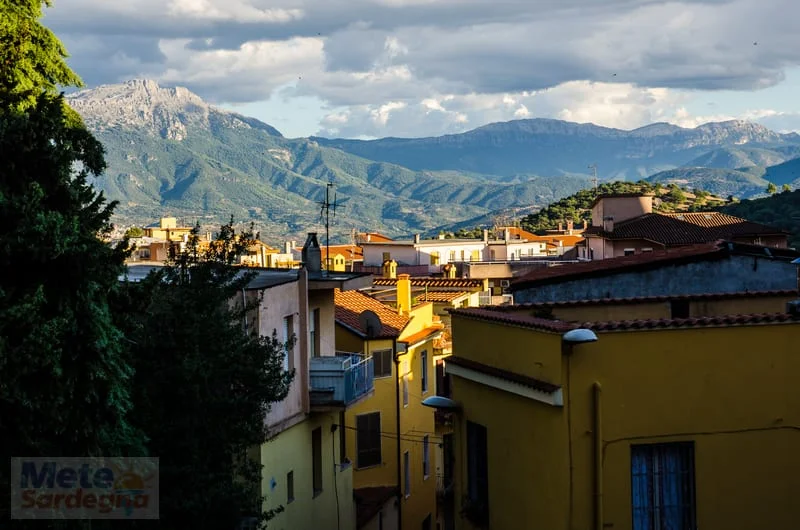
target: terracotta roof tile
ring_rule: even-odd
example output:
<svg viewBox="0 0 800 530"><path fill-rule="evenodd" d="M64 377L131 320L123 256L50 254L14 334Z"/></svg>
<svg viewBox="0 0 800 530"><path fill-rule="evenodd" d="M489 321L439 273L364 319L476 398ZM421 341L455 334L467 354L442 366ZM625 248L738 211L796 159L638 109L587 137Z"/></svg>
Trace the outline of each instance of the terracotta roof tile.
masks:
<svg viewBox="0 0 800 530"><path fill-rule="evenodd" d="M452 364L477 371L485 374L490 375L526 386L542 392L552 394L561 388L560 386L517 373L501 369L458 356L450 356L445 359L445 364Z"/></svg>
<svg viewBox="0 0 800 530"><path fill-rule="evenodd" d="M339 254L343 255L348 260L363 260L363 249L356 245L330 245L330 252L332 256ZM327 255L327 248L323 245L321 248L321 259L326 259Z"/></svg>
<svg viewBox="0 0 800 530"><path fill-rule="evenodd" d="M771 291L752 291L717 293L685 294L665 296L651 296L620 298L591 299L567 301L532 303L518 304L507 306L497 306L496 310L509 312L524 309L602 305L621 305L664 302L675 300L703 301L710 300L719 300L739 298L748 298L797 296L798 290L773 290Z"/></svg>
<svg viewBox="0 0 800 530"><path fill-rule="evenodd" d="M445 325L439 323L431 326L409 336L401 338L401 342L409 344L414 344L422 341L428 337L443 330Z"/></svg>
<svg viewBox="0 0 800 530"><path fill-rule="evenodd" d="M446 291L442 292L427 292L417 296L418 300L430 302L451 302L470 293L464 291Z"/></svg>
<svg viewBox="0 0 800 530"><path fill-rule="evenodd" d="M584 233L588 236L597 236L612 240L643 239L669 245L680 245L702 243L725 239L731 239L772 235L786 235L782 230L718 212L694 212L690 213L654 213L646 214L614 224L613 231L609 233L599 226L591 227Z"/></svg>
<svg viewBox="0 0 800 530"><path fill-rule="evenodd" d="M365 336L367 330L362 328L358 317L364 310L371 310L379 316L382 326L381 332L376 338L387 338L398 337L408 322L408 317L399 314L379 301L361 292L354 290L343 291L336 289L334 294L336 307L335 312L335 321Z"/></svg>
<svg viewBox="0 0 800 530"><path fill-rule="evenodd" d="M470 318L535 329L553 332L566 332L579 326L575 324L567 322L510 313L492 308L462 308L458 309L449 309L449 314Z"/></svg>
<svg viewBox="0 0 800 530"><path fill-rule="evenodd" d="M476 288L484 286L482 280L451 278L418 277L410 278L412 287L447 288ZM381 286L395 286L397 283L397 279L387 278L375 278L372 285Z"/></svg>

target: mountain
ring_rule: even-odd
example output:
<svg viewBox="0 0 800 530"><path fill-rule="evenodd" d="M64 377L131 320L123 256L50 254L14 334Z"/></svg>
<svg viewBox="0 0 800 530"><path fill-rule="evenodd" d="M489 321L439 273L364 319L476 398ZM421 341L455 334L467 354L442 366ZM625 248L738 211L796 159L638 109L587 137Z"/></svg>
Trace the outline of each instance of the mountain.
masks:
<svg viewBox="0 0 800 530"><path fill-rule="evenodd" d="M796 158L774 166L767 168L765 172L764 178L780 187L785 184L789 185L793 188L800 188L800 158Z"/></svg>
<svg viewBox="0 0 800 530"><path fill-rule="evenodd" d="M738 197L750 197L764 192L769 183L763 176L765 169L754 165L754 167L740 170L709 167L700 167L680 168L657 173L644 180L651 183L674 184L683 188L704 190L723 197L733 196Z"/></svg>
<svg viewBox="0 0 800 530"><path fill-rule="evenodd" d="M487 125L468 132L431 138L387 138L375 140L357 140L313 138L318 143L373 160L397 164L416 170L452 169L499 176L534 174L549 176L568 174L586 175L590 164L596 164L599 177L610 180L637 180L657 172L682 166L689 161L721 147L762 147L772 149L800 146L798 135L782 135L757 124L741 121L710 123L691 129L663 123L654 124L630 131L547 119L528 119Z"/></svg>
<svg viewBox="0 0 800 530"><path fill-rule="evenodd" d="M108 85L71 94L67 99L106 148L108 170L93 183L110 199L121 201L115 222L122 225L150 223L167 214L210 226L234 215L237 221L252 221L273 240L321 229L319 201L323 200L327 182L335 181L338 199L351 199L336 211L335 234L342 235L354 228L376 230L395 235L426 231L443 223L456 222L494 210L514 206L542 205L588 185L584 176L556 179L524 176L502 182L461 171L419 171L384 162L374 162L307 139L286 139L274 128L257 120L213 107L185 88L166 88L147 80L136 80L117 85Z"/></svg>
<svg viewBox="0 0 800 530"><path fill-rule="evenodd" d="M738 169L748 167L766 167L779 164L796 157L800 156L800 145L779 147L774 149L751 147L729 147L714 149L684 164L683 167L702 167L728 169Z"/></svg>

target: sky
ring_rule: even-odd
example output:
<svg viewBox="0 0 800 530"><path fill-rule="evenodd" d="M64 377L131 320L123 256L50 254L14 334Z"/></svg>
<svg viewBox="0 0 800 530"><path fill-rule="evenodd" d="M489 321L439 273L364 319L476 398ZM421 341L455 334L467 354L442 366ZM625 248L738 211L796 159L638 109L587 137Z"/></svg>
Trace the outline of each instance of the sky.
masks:
<svg viewBox="0 0 800 530"><path fill-rule="evenodd" d="M212 104L264 120L289 137L318 136L355 138L435 136L466 131L492 122L532 118L552 118L629 129L660 121L690 127L711 121L746 119L779 131L800 131L800 109L796 97L800 83L800 33L795 28L800 9L798 0L210 0L55 0L54 7L46 9L44 23L62 39L71 55L69 62L89 87L137 78L153 79L165 86L185 86Z"/></svg>

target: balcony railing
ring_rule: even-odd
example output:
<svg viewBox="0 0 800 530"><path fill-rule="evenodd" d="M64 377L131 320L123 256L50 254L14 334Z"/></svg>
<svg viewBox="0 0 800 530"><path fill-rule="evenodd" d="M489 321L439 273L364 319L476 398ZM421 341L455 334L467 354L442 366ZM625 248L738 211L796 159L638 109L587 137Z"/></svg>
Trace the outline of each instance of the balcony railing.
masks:
<svg viewBox="0 0 800 530"><path fill-rule="evenodd" d="M360 354L344 352L336 352L336 356L311 357L310 372L311 402L312 407L347 407L373 391L374 373L373 360L371 356L366 357Z"/></svg>

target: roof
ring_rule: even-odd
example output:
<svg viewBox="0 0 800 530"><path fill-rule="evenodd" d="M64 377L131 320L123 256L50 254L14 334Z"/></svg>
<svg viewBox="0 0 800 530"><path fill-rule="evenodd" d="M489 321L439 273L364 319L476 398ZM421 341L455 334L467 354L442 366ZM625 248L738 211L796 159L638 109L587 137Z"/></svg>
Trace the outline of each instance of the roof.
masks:
<svg viewBox="0 0 800 530"><path fill-rule="evenodd" d="M633 192L627 192L625 193L614 193L600 194L595 197L591 205L591 208L598 203L602 199L625 198L655 197L655 195L651 193Z"/></svg>
<svg viewBox="0 0 800 530"><path fill-rule="evenodd" d="M428 292L417 295L417 300L428 302L451 302L469 294L467 291L451 291L439 292L433 291L435 292Z"/></svg>
<svg viewBox="0 0 800 530"><path fill-rule="evenodd" d="M392 241L392 239L382 234L374 232L369 232L365 233L359 233L357 237L359 241L364 242L388 242Z"/></svg>
<svg viewBox="0 0 800 530"><path fill-rule="evenodd" d="M647 296L637 297L592 299L565 301L528 303L497 307L497 311L511 311L523 309L570 307L601 305L624 305L646 303L654 303L683 300L690 301L706 301L742 298L787 297L797 296L798 290L749 291L720 293L687 294L664 296Z"/></svg>
<svg viewBox="0 0 800 530"><path fill-rule="evenodd" d="M510 290L515 291L533 286L572 280L589 277L604 276L641 270L646 270L678 264L728 258L731 254L759 256L768 259L790 259L794 256L800 256L800 253L790 249L776 248L720 241L716 242L683 246L669 249L612 258L538 268L512 282Z"/></svg>
<svg viewBox="0 0 800 530"><path fill-rule="evenodd" d="M504 379L513 382L520 384L545 393L552 393L561 388L560 386L517 373L501 369L458 356L450 356L445 359L445 364L452 364Z"/></svg>
<svg viewBox="0 0 800 530"><path fill-rule="evenodd" d="M786 313L777 313L726 315L708 317L664 319L647 319L600 322L588 322L580 323L546 319L525 315L515 314L496 308L466 308L450 310L451 315L455 315L473 319L493 322L507 325L557 333L563 333L572 329L583 328L595 331L626 331L664 329L682 329L700 327L724 327L748 325L792 323L800 323L797 316Z"/></svg>
<svg viewBox="0 0 800 530"><path fill-rule="evenodd" d="M243 269L241 274L254 273L253 277L247 285L247 289L252 290L258 290L296 281L298 280L298 269L270 269L247 267ZM136 282L141 281L152 271L165 267L165 264L150 264L146 265L140 264L128 264L127 271L120 276L119 280Z"/></svg>
<svg viewBox="0 0 800 530"><path fill-rule="evenodd" d="M356 527L361 528L371 521L382 509L385 504L397 495L398 489L393 486L379 486L354 489L353 494L356 504Z"/></svg>
<svg viewBox="0 0 800 530"><path fill-rule="evenodd" d="M444 329L444 325L442 323L438 323L431 326L409 336L403 338L401 342L408 344L414 344L418 343L435 334L437 334Z"/></svg>
<svg viewBox="0 0 800 530"><path fill-rule="evenodd" d="M368 331L362 327L358 317L363 311L370 310L378 315L382 325L380 333L375 338L396 338L407 325L409 318L398 313L374 298L359 291L341 291L337 289L334 292L335 306L335 319L337 323L344 326L365 338Z"/></svg>
<svg viewBox="0 0 800 530"><path fill-rule="evenodd" d="M346 260L363 260L363 250L360 246L354 245L329 245L331 256L335 256L337 254L344 256ZM328 248L325 246L321 246L321 259L325 260L327 257Z"/></svg>
<svg viewBox="0 0 800 530"><path fill-rule="evenodd" d="M612 240L643 239L669 245L679 245L701 243L724 239L734 239L742 237L777 235L784 235L788 233L776 228L719 212L694 212L692 213L650 213L615 223L612 231L605 231L602 226L591 226L585 232L586 236L594 236Z"/></svg>
<svg viewBox="0 0 800 530"><path fill-rule="evenodd" d="M443 288L483 288L483 280L455 278L414 277L410 278L412 287ZM379 286L395 286L398 280L391 278L375 278L372 285Z"/></svg>

